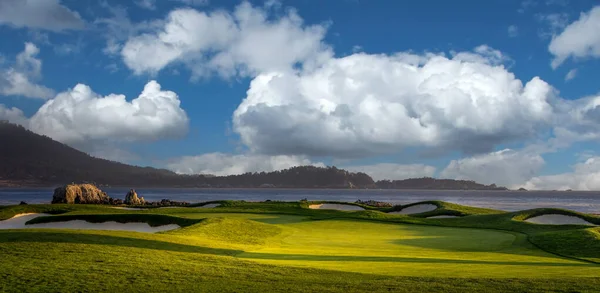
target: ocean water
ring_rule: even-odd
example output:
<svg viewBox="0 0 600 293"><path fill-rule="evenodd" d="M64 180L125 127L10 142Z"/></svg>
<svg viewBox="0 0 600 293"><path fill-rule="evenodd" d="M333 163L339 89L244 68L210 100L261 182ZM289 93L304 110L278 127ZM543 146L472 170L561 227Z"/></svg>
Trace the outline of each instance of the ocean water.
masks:
<svg viewBox="0 0 600 293"><path fill-rule="evenodd" d="M275 200L284 201L296 201L306 198L310 200L327 200L353 202L357 200L373 200L389 202L395 204L405 204L427 200L439 200L473 206L512 211L544 207L563 208L588 213L600 214L600 192L562 191L530 191L526 192L514 191L442 191L420 190L348 190L326 189L208 189L174 188L142 188L135 191L149 201L161 200L165 198L180 201L186 201L191 203L225 199L253 201ZM21 200L30 203L48 203L52 200L53 188L0 188L0 205L18 204ZM114 198L124 198L129 188L102 188L108 195Z"/></svg>

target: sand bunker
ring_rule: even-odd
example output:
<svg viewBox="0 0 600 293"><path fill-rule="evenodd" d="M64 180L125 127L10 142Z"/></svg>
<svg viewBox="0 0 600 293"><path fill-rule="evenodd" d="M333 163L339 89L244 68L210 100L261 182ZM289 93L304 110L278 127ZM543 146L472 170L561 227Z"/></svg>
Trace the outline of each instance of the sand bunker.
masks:
<svg viewBox="0 0 600 293"><path fill-rule="evenodd" d="M596 226L596 225L576 216L570 216L559 214L547 214L539 216L534 217L524 220L527 222L538 224L559 225L589 225Z"/></svg>
<svg viewBox="0 0 600 293"><path fill-rule="evenodd" d="M73 229L105 230L132 231L138 232L153 233L164 231L173 230L181 227L178 225L174 224L152 227L146 223L130 222L132 223L120 223L112 221L100 223L92 223L81 220L74 220L62 222L56 222L35 224L25 225L26 222L32 219L43 216L50 216L50 214L20 214L8 219L0 222L0 229L19 229L32 228Z"/></svg>
<svg viewBox="0 0 600 293"><path fill-rule="evenodd" d="M123 207L112 207L116 209L129 210L147 210L147 208L139 208Z"/></svg>
<svg viewBox="0 0 600 293"><path fill-rule="evenodd" d="M426 217L429 219L434 219L449 218L458 218L458 216L446 215L438 215L440 216L436 216Z"/></svg>
<svg viewBox="0 0 600 293"><path fill-rule="evenodd" d="M403 210L392 212L389 213L391 214L417 214L432 211L437 209L437 206L432 204L419 204L411 206L401 209Z"/></svg>
<svg viewBox="0 0 600 293"><path fill-rule="evenodd" d="M18 229L25 228L25 223L30 220L41 216L50 216L49 214L33 213L25 213L21 214L18 214L9 219L2 221L0 221L0 229Z"/></svg>
<svg viewBox="0 0 600 293"><path fill-rule="evenodd" d="M197 208L213 208L221 206L221 204L219 203L209 203L211 204L206 204L202 206L198 206Z"/></svg>
<svg viewBox="0 0 600 293"><path fill-rule="evenodd" d="M310 209L329 209L334 210L353 211L363 210L365 209L359 206L343 204L331 204L327 203L325 204L314 204L309 206Z"/></svg>

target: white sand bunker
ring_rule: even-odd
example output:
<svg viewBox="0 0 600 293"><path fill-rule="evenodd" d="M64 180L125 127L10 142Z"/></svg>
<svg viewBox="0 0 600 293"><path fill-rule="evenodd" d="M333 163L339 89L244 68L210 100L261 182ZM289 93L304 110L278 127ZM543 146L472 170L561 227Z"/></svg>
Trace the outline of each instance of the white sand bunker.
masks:
<svg viewBox="0 0 600 293"><path fill-rule="evenodd" d="M388 214L415 214L427 212L432 211L437 209L437 206L432 204L419 204L411 206L402 209L399 211L391 212Z"/></svg>
<svg viewBox="0 0 600 293"><path fill-rule="evenodd" d="M547 214L539 216L534 217L524 220L527 222L538 224L561 225L589 225L596 226L596 225L576 216L570 216L559 214Z"/></svg>
<svg viewBox="0 0 600 293"><path fill-rule="evenodd" d="M440 216L436 216L426 217L429 219L434 219L449 218L459 218L458 216L446 215L438 215Z"/></svg>
<svg viewBox="0 0 600 293"><path fill-rule="evenodd" d="M130 231L150 233L172 230L180 228L180 225L172 224L153 227L146 223L139 223L135 222L127 223L120 223L112 221L100 223L92 223L81 220L74 220L62 222L55 222L35 224L25 225L26 222L32 219L43 216L50 216L50 214L20 214L8 219L0 222L0 229L19 229L32 228L73 229L105 230Z"/></svg>
<svg viewBox="0 0 600 293"><path fill-rule="evenodd" d="M213 208L221 206L221 204L219 203L209 203L211 204L206 204L202 206L198 206L197 208Z"/></svg>
<svg viewBox="0 0 600 293"><path fill-rule="evenodd" d="M112 207L116 209L129 210L147 210L147 208L140 208L124 207Z"/></svg>
<svg viewBox="0 0 600 293"><path fill-rule="evenodd" d="M327 203L325 204L314 204L309 206L310 209L329 209L334 210L353 211L363 210L365 209L359 206L344 204L331 204Z"/></svg>

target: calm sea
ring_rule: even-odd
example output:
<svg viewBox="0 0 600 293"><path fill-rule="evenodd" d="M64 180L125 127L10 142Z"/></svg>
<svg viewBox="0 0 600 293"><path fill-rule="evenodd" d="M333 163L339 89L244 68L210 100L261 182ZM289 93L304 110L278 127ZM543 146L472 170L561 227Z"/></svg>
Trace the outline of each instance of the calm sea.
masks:
<svg viewBox="0 0 600 293"><path fill-rule="evenodd" d="M600 214L600 192L585 192L573 191L569 192L555 191L531 191L527 192L509 191L440 191L418 190L326 190L304 189L190 189L176 188L154 189L136 189L138 194L148 200L154 201L166 198L179 201L198 202L229 199L234 200L259 201L267 200L296 201L306 198L310 200L328 200L353 202L359 199L364 200L373 200L389 202L396 204L405 204L427 200L439 200L473 206L491 208L512 211L543 207L565 208L582 212ZM21 200L30 203L48 203L52 200L53 188L0 188L0 205L18 204ZM129 189L123 188L103 188L113 198L123 198Z"/></svg>

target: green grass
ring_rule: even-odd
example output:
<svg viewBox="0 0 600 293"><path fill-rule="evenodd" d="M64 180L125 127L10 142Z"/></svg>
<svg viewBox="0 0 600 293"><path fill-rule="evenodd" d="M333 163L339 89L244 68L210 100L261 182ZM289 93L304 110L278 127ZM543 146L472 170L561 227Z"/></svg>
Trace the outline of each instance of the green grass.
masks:
<svg viewBox="0 0 600 293"><path fill-rule="evenodd" d="M45 229L0 230L0 292L72 292L101 291L144 292L159 291L182 292L202 291L211 292L496 292L597 292L600 284L600 229L573 225L561 226L531 224L523 221L533 215L556 213L556 209L540 209L509 213L440 202L428 202L440 207L435 211L412 216L387 214L390 208L374 208L353 212L326 210L310 210L307 202L273 202L253 203L237 201L222 201L219 208L201 208L191 207L132 211L92 205L35 205L0 207L0 220L25 212L44 212L56 215L33 220L43 222L77 219L91 221L147 222L153 225L176 223L185 228L153 234L117 231L72 230ZM454 214L462 217L450 219L427 219L423 217L440 214ZM564 214L580 216L597 224L598 217L560 210Z"/></svg>

